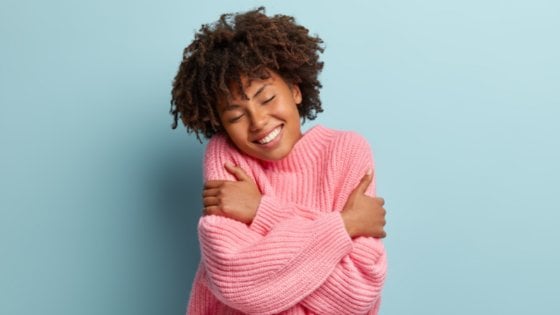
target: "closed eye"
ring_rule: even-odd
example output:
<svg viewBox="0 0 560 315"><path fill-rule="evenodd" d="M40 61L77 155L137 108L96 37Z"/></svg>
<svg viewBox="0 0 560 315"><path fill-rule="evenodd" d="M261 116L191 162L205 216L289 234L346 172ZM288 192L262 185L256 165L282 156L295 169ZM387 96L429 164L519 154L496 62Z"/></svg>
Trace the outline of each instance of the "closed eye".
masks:
<svg viewBox="0 0 560 315"><path fill-rule="evenodd" d="M242 118L243 115L239 115L239 116L234 117L228 120L229 123L234 123L238 121Z"/></svg>
<svg viewBox="0 0 560 315"><path fill-rule="evenodd" d="M273 96L266 100L262 103L263 105L268 103L272 101L275 97L275 95L273 95Z"/></svg>

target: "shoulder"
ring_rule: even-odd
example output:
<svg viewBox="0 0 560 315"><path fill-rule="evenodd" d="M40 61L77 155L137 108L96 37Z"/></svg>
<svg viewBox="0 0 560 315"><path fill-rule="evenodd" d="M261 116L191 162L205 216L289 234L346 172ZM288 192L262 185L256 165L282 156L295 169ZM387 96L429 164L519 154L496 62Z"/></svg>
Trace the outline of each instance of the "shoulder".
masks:
<svg viewBox="0 0 560 315"><path fill-rule="evenodd" d="M366 137L354 131L336 131L332 142L330 155L331 155L334 165L336 165L339 170L344 170L345 176L349 176L350 172L359 178L369 169L372 169L374 165L372 149Z"/></svg>
<svg viewBox="0 0 560 315"><path fill-rule="evenodd" d="M210 139L207 144L204 156L204 171L203 171L205 180L234 180L234 177L225 170L224 165L227 162L235 162L234 156L236 155L236 148L230 143L226 137L220 134L215 134Z"/></svg>
<svg viewBox="0 0 560 315"><path fill-rule="evenodd" d="M206 154L213 154L221 152L227 152L232 151L235 149L229 142L226 136L225 136L221 134L214 134L209 140L206 147Z"/></svg>
<svg viewBox="0 0 560 315"><path fill-rule="evenodd" d="M360 134L354 131L332 129L318 124L307 132L305 142L308 146L319 147L324 147L330 150L341 150L356 147L361 148L365 147L369 148L368 140Z"/></svg>
<svg viewBox="0 0 560 315"><path fill-rule="evenodd" d="M242 154L229 140L225 135L220 134L216 134L210 138L206 147L205 154L205 160L241 160L246 158L246 155Z"/></svg>
<svg viewBox="0 0 560 315"><path fill-rule="evenodd" d="M236 180L229 172L225 171L224 164L228 162L240 167L248 174L251 175L255 172L258 166L254 159L247 155L240 152L225 135L217 134L211 137L207 144L204 156L204 176L205 180Z"/></svg>
<svg viewBox="0 0 560 315"><path fill-rule="evenodd" d="M371 147L367 139L362 135L354 131L348 131L334 130L334 135L332 145L331 147L334 152L340 152L344 154L353 153L371 153Z"/></svg>
<svg viewBox="0 0 560 315"><path fill-rule="evenodd" d="M359 133L354 131L349 131L333 130L329 148L328 169L335 183L336 187L342 191L349 192L353 190L367 172L374 169L373 153L366 137ZM373 196L375 193L375 182L368 189L368 195ZM336 201L343 206L346 201L345 198Z"/></svg>
<svg viewBox="0 0 560 315"><path fill-rule="evenodd" d="M339 130L328 128L321 125L317 125L308 132L309 135L305 142L311 148L322 152L322 155L327 155L339 162L354 160L355 155L372 155L371 148L367 139L362 135L355 131Z"/></svg>

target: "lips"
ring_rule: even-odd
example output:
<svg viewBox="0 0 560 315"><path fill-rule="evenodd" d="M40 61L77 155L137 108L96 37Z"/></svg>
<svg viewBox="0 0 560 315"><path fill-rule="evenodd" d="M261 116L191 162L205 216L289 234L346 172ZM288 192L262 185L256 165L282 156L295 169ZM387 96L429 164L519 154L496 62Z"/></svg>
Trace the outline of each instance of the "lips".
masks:
<svg viewBox="0 0 560 315"><path fill-rule="evenodd" d="M262 144L266 144L271 142L272 141L279 135L282 128L282 126L278 126L266 135L260 139L256 141L257 143Z"/></svg>

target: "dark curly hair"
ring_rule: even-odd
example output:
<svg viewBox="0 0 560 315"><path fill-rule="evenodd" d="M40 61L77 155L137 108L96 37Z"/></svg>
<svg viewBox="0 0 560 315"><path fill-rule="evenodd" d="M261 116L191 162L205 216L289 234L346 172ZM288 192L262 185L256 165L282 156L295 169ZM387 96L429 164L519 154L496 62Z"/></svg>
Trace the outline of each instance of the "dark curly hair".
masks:
<svg viewBox="0 0 560 315"><path fill-rule="evenodd" d="M255 10L234 14L223 14L215 23L203 25L190 45L184 49L183 58L176 76L173 82L171 108L170 112L174 120L172 128L176 128L180 118L189 133L194 132L200 141L201 135L208 138L217 133L223 131L216 107L219 101L230 95L229 86L233 85L239 88L242 95L246 96L241 83L241 77L246 76L250 79L265 79L270 75L269 71L273 71L280 75L287 83L299 85L302 95L302 102L298 107L302 123L307 119L314 120L317 114L323 111L319 95L321 84L318 78L324 64L319 59L319 53L323 52L322 40L316 36L310 36L308 29L296 23L293 17L282 15L266 16L264 6Z"/></svg>

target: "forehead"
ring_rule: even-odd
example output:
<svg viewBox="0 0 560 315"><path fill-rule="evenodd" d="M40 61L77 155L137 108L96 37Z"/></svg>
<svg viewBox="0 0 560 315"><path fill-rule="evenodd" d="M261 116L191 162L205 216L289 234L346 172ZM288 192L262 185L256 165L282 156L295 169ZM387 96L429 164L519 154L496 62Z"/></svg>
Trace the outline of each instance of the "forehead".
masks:
<svg viewBox="0 0 560 315"><path fill-rule="evenodd" d="M229 102L236 101L246 101L252 98L258 91L264 87L269 86L273 86L283 83L282 77L270 71L267 77L260 77L252 78L246 75L240 76L239 81L235 81L228 83L229 95L225 95L225 101Z"/></svg>

